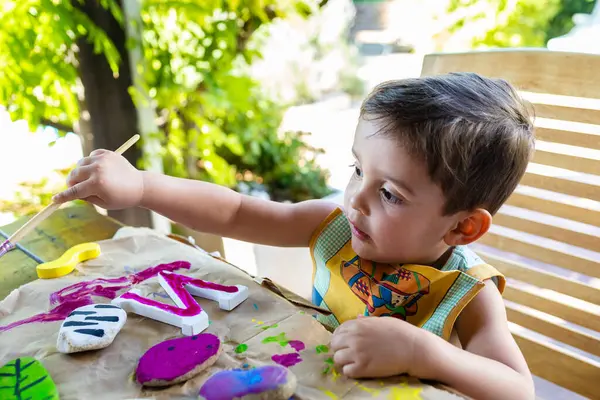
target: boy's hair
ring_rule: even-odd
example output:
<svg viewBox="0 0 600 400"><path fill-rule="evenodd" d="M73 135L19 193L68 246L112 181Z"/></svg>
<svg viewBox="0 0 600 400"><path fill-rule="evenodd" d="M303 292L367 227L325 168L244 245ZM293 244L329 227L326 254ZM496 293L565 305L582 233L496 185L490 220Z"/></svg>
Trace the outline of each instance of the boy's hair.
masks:
<svg viewBox="0 0 600 400"><path fill-rule="evenodd" d="M394 137L413 155L425 160L430 176L435 183L440 185L446 198L446 203L443 211L446 216L465 210L471 211L482 206L494 215L516 188L525 171L534 149L534 141L532 117L526 104L511 85L504 80L486 78L473 73L452 73L452 74L399 80L382 83L374 89L361 106L361 118L370 120L374 119L381 123L381 133Z"/></svg>

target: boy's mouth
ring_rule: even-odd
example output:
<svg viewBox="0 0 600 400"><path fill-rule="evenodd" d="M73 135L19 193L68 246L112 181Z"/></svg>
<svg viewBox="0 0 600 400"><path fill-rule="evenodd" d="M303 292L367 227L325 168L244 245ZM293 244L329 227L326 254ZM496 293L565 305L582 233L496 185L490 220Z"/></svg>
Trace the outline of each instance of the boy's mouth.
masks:
<svg viewBox="0 0 600 400"><path fill-rule="evenodd" d="M354 223L350 222L352 234L357 238L362 241L366 241L370 239L369 235L364 232L357 227Z"/></svg>

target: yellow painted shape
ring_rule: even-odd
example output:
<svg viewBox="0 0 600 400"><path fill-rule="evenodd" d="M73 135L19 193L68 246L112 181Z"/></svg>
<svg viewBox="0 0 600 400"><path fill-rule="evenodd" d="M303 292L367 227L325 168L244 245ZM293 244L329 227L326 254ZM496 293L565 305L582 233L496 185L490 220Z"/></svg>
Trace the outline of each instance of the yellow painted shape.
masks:
<svg viewBox="0 0 600 400"><path fill-rule="evenodd" d="M36 267L38 277L42 279L50 279L64 276L72 272L77 264L84 261L98 257L101 251L100 246L96 243L84 243L72 247L56 260L41 264Z"/></svg>

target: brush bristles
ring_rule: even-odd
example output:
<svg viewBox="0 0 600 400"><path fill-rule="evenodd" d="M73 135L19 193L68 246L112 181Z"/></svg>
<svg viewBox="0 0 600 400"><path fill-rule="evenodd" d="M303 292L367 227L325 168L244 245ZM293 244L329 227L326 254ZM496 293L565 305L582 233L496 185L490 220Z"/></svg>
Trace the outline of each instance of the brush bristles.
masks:
<svg viewBox="0 0 600 400"><path fill-rule="evenodd" d="M0 247L0 257L7 253L15 247L12 243L7 240L1 244Z"/></svg>

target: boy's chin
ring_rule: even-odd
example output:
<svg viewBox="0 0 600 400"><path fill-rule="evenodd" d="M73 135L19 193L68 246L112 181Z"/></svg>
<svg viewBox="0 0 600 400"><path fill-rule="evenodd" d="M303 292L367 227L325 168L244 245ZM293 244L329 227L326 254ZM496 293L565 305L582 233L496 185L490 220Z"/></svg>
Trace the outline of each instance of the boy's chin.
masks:
<svg viewBox="0 0 600 400"><path fill-rule="evenodd" d="M352 241L351 243L353 251L361 258L372 261L377 258L377 252L374 248L373 244L369 240L369 242L362 241L356 237L352 237Z"/></svg>

